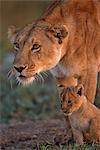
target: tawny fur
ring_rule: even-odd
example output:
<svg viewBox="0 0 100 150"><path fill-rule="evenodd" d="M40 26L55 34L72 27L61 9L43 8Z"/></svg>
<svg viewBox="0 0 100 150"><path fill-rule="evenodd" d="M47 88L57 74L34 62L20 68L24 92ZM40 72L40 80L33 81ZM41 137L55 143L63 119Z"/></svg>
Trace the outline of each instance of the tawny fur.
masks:
<svg viewBox="0 0 100 150"><path fill-rule="evenodd" d="M74 78L74 76L77 76L78 82L83 84L85 89L85 94L90 102L94 102L96 90L97 74L100 69L100 0L56 0L48 9L40 19L20 29L15 29L14 27L10 28L8 34L11 41L15 46L17 42L17 50L14 62L13 69L15 70L18 80L22 83L28 84L28 83L32 82L32 77L39 73L43 71L50 70L60 83L67 86L67 81L70 77ZM39 44L41 48L37 51L32 50L32 48L35 43ZM22 67L24 68L21 73L18 73L18 70L15 69L14 66L18 68ZM73 86L73 80L72 83ZM22 76L19 75L24 75Z"/></svg>
<svg viewBox="0 0 100 150"><path fill-rule="evenodd" d="M76 87L66 88L62 91L61 97L61 106L64 113L65 117L69 117L70 122L72 129L74 140L75 140L77 144L83 144L85 140L86 141L88 140L90 142L100 144L100 110L94 106L94 105L89 102L84 94L84 89L82 85L80 85Z"/></svg>

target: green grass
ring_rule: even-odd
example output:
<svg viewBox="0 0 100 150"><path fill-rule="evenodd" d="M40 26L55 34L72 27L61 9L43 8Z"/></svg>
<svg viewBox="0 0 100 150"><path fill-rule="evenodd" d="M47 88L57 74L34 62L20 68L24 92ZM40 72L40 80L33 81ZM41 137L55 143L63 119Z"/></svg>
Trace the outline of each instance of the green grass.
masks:
<svg viewBox="0 0 100 150"><path fill-rule="evenodd" d="M50 144L40 144L42 145L34 146L35 145L31 146L31 144L29 147L25 148L18 147L20 148L16 147L12 147L14 146L10 147L10 150L100 150L100 145L91 145L85 144L81 146L73 145L60 145L58 146Z"/></svg>
<svg viewBox="0 0 100 150"><path fill-rule="evenodd" d="M58 145L60 146L51 145L47 144L49 145L42 144L44 145L40 145L40 150L100 150L100 145L91 145L85 144L81 146L73 145L68 145L70 146L66 145Z"/></svg>

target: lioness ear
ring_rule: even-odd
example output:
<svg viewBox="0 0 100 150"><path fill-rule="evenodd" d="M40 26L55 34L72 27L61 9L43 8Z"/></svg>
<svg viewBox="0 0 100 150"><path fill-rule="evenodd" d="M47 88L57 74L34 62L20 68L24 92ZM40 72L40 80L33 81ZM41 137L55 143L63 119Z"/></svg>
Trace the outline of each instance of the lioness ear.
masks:
<svg viewBox="0 0 100 150"><path fill-rule="evenodd" d="M84 88L82 84L79 84L77 87L77 93L80 97L81 96L84 94Z"/></svg>
<svg viewBox="0 0 100 150"><path fill-rule="evenodd" d="M11 42L13 42L15 33L17 32L17 30L15 26L12 26L8 28L8 38L9 38Z"/></svg>
<svg viewBox="0 0 100 150"><path fill-rule="evenodd" d="M52 29L51 30L54 36L54 37L58 38L58 43L61 44L63 39L67 36L68 33L64 25L60 26L56 26L52 27Z"/></svg>

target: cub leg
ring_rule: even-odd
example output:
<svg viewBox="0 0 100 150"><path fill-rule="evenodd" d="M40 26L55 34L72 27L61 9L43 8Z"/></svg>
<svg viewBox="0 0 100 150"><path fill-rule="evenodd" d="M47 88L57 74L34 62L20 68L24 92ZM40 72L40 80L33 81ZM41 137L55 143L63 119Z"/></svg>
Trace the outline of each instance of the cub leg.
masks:
<svg viewBox="0 0 100 150"><path fill-rule="evenodd" d="M67 136L70 137L68 138L72 140L72 129L69 117L67 115L66 118L67 127L68 131L67 129Z"/></svg>
<svg viewBox="0 0 100 150"><path fill-rule="evenodd" d="M80 131L74 128L72 128L72 131L74 139L77 145L83 145L84 144L83 139L83 133Z"/></svg>
<svg viewBox="0 0 100 150"><path fill-rule="evenodd" d="M90 134L91 142L95 144L100 144L100 123L99 125L100 121L100 118L97 117L93 119L91 123L90 130ZM98 115L99 115L99 114L98 113Z"/></svg>

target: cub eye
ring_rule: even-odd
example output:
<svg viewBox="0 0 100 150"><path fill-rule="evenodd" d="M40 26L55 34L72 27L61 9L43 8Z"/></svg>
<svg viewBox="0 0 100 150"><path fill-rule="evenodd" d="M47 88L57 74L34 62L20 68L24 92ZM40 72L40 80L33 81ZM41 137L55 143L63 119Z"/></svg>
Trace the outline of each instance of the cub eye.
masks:
<svg viewBox="0 0 100 150"><path fill-rule="evenodd" d="M62 104L62 100L60 100L61 105Z"/></svg>
<svg viewBox="0 0 100 150"><path fill-rule="evenodd" d="M20 49L19 43L15 42L14 44L14 48L17 50Z"/></svg>
<svg viewBox="0 0 100 150"><path fill-rule="evenodd" d="M39 44L35 43L31 49L31 50L35 52L40 50L41 46Z"/></svg>
<svg viewBox="0 0 100 150"><path fill-rule="evenodd" d="M67 100L69 101L66 103L71 104L72 103L71 100Z"/></svg>

